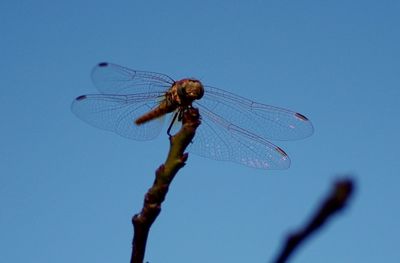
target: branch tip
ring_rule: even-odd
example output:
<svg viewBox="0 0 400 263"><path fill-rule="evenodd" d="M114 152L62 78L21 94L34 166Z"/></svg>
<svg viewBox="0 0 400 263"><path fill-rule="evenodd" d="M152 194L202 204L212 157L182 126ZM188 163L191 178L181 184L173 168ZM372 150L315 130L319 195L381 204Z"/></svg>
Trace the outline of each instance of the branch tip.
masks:
<svg viewBox="0 0 400 263"><path fill-rule="evenodd" d="M352 194L355 187L354 179L349 178L348 178L338 180L333 184L333 188L328 196L322 201L320 206L314 215L306 225L302 228L297 231L290 233L286 239L286 243L282 250L274 262L279 263L284 263L304 241L308 238L319 229L335 214L346 206Z"/></svg>
<svg viewBox="0 0 400 263"><path fill-rule="evenodd" d="M189 108L183 112L182 126L178 133L169 137L170 144L170 148L167 159L164 164L160 165L156 171L153 186L149 189L144 198L144 203L141 212L136 215L132 218L132 222L134 229L134 235L132 243L132 248L131 263L142 263L144 258L148 234L151 226L161 211L161 204L164 201L170 185L176 174L185 164L188 158L188 154L183 152L192 140L195 134L196 129L200 124L200 116L198 110L194 108Z"/></svg>

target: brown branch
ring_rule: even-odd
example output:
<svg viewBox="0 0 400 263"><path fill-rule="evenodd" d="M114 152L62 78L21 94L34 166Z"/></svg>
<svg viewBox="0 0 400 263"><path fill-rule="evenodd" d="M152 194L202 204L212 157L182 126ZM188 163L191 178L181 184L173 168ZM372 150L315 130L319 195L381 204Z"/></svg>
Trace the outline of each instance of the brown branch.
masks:
<svg viewBox="0 0 400 263"><path fill-rule="evenodd" d="M297 231L289 235L285 245L281 252L277 258L274 262L279 263L285 263L288 259L299 246L301 244L310 236L324 224L328 219L341 210L346 206L347 202L351 195L353 191L354 186L354 182L350 179L343 179L336 182L332 191L328 197L324 200L316 214L312 217L310 221L304 228Z"/></svg>
<svg viewBox="0 0 400 263"><path fill-rule="evenodd" d="M184 112L182 122L182 126L178 133L170 137L170 149L167 159L164 164L157 168L155 180L152 186L145 195L143 207L140 213L133 216L132 221L134 229L134 235L132 245L131 263L142 263L144 258L147 240L150 229L151 226L161 211L161 205L165 198L169 188L169 186L179 169L183 167L188 157L188 154L183 152L192 140L195 134L196 129L200 124L198 109L192 108Z"/></svg>

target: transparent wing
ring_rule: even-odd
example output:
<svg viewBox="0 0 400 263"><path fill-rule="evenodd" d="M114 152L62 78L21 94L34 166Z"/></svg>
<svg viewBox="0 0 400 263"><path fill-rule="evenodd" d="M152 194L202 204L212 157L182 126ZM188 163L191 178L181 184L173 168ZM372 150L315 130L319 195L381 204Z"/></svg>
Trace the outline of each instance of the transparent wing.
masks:
<svg viewBox="0 0 400 263"><path fill-rule="evenodd" d="M174 82L174 80L168 76L160 73L134 70L114 64L103 62L93 68L91 76L92 76L92 80L97 89L103 94L130 94L154 92L165 92Z"/></svg>
<svg viewBox="0 0 400 263"><path fill-rule="evenodd" d="M211 112L215 112L228 122L245 129L250 132L258 135L264 138L275 140L291 140L304 138L310 136L313 132L313 127L311 123L306 117L299 113L285 109L271 106L255 102L229 92L216 88L206 86L204 97L195 103L202 109L204 108Z"/></svg>
<svg viewBox="0 0 400 263"><path fill-rule="evenodd" d="M252 167L263 169L284 169L290 167L290 159L283 150L266 140L265 138L285 140L305 138L313 133L312 123L304 115L288 110L254 102L226 91L212 87L206 87L204 97L200 100L195 102L194 107L199 106L202 119L202 124L199 128L193 143L190 147L190 151L199 155L218 160L232 161ZM167 91L175 81L167 75L153 72L139 71L108 63L100 63L92 70L92 78L93 82L101 94L95 95L83 95L75 99L71 106L72 110L79 118L96 127L114 132L128 138L138 140L145 140L152 139L160 133L163 121L151 121L139 126L134 125L134 120L156 107Z"/></svg>
<svg viewBox="0 0 400 263"><path fill-rule="evenodd" d="M112 95L102 94L84 95L77 97L72 103L71 108L75 115L89 124L98 128L114 132L124 137L136 140L149 140L155 138L161 131L163 124L163 119L152 121L139 126L134 123L135 119L157 106L158 104L157 100L161 100L160 93L142 93L144 94L121 95Z"/></svg>
<svg viewBox="0 0 400 263"><path fill-rule="evenodd" d="M202 118L202 122L197 131L192 143L189 147L189 151L203 157L224 161L230 161L245 165L250 167L262 169L287 169L290 165L290 160L286 153L281 149L263 138L245 130L225 120L224 118L203 107L200 111Z"/></svg>

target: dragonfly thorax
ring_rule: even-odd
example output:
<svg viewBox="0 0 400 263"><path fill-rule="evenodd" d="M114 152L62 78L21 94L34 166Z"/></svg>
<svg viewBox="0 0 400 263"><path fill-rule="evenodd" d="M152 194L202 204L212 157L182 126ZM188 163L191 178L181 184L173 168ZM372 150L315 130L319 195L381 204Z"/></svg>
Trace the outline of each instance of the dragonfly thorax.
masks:
<svg viewBox="0 0 400 263"><path fill-rule="evenodd" d="M193 79L183 79L176 82L175 83L172 88L172 92L175 93L176 91L176 96L173 96L176 101L177 101L179 105L191 105L191 103L195 100L201 99L203 97L204 93L204 88L201 82L197 80Z"/></svg>

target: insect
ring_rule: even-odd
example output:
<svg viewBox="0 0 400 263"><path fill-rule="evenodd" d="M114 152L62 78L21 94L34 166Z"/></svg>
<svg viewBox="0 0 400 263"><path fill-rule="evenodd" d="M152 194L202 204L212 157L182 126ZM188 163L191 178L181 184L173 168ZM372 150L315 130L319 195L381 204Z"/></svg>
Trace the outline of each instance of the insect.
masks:
<svg viewBox="0 0 400 263"><path fill-rule="evenodd" d="M198 108L201 114L202 124L198 127L195 138L189 147L189 151L201 156L224 161L231 161L255 168L266 169L287 169L290 165L290 160L287 154L279 147L268 140L293 140L308 137L313 133L313 126L307 117L294 111L255 102L227 91L209 86L205 86L198 80L189 78L176 81L164 74L152 72L134 70L114 64L103 62L94 67L92 74L92 80L100 93L79 96L73 102L71 106L72 111L82 120L98 128L114 132L124 137L136 140L149 140L155 138L162 131L164 116L170 113L174 115L174 120L185 110L191 107ZM171 128L172 122L167 130L169 135Z"/></svg>

